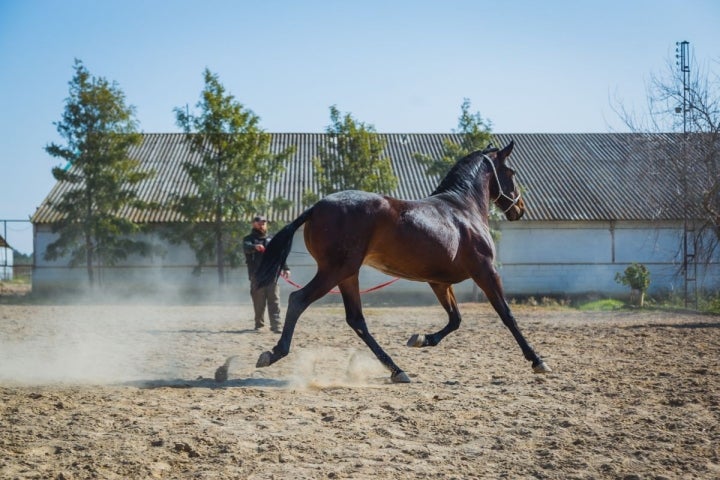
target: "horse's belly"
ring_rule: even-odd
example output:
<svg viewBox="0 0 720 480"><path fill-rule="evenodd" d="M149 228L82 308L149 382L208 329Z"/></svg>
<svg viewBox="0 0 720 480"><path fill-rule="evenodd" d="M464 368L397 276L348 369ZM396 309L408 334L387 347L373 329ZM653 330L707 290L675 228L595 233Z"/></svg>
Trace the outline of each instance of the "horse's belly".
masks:
<svg viewBox="0 0 720 480"><path fill-rule="evenodd" d="M379 256L368 255L365 259L364 264L372 267L388 275L395 277L416 281L450 283L457 283L470 277L464 269L460 268L456 265L452 266L448 263L444 264L428 261L428 257L418 256L413 257L409 260L406 258L402 261L384 258Z"/></svg>

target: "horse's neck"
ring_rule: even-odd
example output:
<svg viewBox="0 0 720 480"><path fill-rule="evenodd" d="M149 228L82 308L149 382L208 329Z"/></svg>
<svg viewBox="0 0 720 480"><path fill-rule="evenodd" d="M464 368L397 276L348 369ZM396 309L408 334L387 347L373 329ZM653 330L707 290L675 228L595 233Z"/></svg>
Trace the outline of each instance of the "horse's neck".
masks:
<svg viewBox="0 0 720 480"><path fill-rule="evenodd" d="M490 199L490 183L491 173L486 171L478 176L471 189L466 194L466 201L476 207L483 218L487 219L489 215Z"/></svg>
<svg viewBox="0 0 720 480"><path fill-rule="evenodd" d="M485 182L481 182L485 184L483 189L479 188L477 185L467 191L461 192L454 191L446 192L436 195L436 198L440 199L445 203L452 205L455 210L467 213L469 217L482 219L485 224L488 221L490 200L488 190L489 185Z"/></svg>

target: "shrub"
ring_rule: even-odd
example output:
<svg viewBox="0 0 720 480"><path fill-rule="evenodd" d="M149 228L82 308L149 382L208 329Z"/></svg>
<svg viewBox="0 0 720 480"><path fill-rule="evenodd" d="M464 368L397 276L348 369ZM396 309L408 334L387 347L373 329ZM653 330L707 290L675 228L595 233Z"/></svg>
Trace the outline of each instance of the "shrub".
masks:
<svg viewBox="0 0 720 480"><path fill-rule="evenodd" d="M650 284L650 272L643 264L633 263L627 267L622 275L616 272L615 279L616 282L630 287L632 292L639 292L639 306L643 307L645 294Z"/></svg>

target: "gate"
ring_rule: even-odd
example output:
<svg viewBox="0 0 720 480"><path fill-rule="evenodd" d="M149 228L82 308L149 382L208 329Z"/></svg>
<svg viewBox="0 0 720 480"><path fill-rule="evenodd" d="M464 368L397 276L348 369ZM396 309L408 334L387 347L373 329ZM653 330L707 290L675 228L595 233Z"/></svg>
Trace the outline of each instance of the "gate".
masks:
<svg viewBox="0 0 720 480"><path fill-rule="evenodd" d="M0 219L0 281L8 282L12 281L16 282L29 283L32 275L33 257L33 228L32 223L28 220Z"/></svg>

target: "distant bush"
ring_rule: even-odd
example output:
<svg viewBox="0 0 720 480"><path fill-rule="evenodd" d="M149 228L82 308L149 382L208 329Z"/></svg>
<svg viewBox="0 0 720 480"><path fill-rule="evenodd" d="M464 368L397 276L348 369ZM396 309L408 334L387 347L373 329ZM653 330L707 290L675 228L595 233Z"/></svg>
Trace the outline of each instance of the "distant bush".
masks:
<svg viewBox="0 0 720 480"><path fill-rule="evenodd" d="M631 287L631 295L636 292L639 294L638 304L641 308L644 304L644 300L645 294L650 284L650 272L643 264L633 263L627 267L622 275L616 272L615 279L616 282Z"/></svg>

